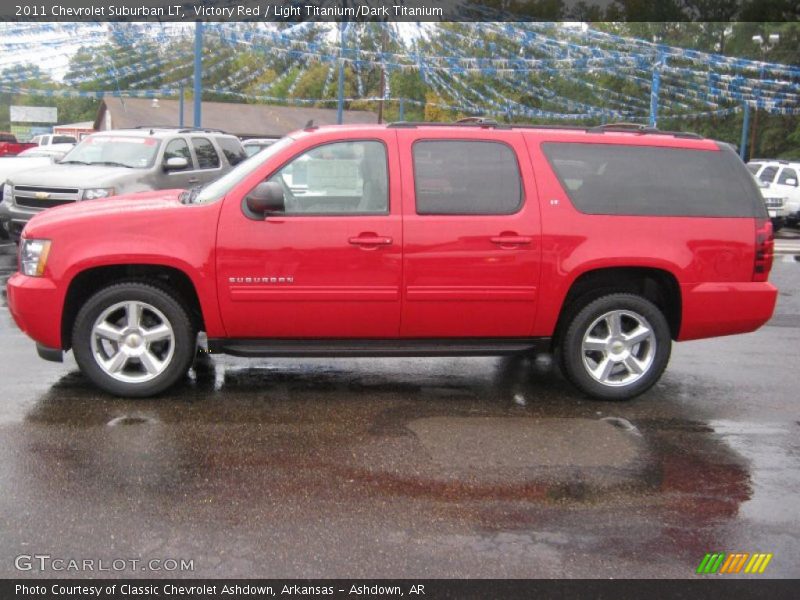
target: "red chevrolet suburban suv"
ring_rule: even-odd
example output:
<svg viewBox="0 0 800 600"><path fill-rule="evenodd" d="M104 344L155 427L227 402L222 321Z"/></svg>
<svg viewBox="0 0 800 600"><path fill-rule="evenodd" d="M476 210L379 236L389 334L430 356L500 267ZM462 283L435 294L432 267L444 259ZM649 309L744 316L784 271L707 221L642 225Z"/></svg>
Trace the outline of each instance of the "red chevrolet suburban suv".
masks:
<svg viewBox="0 0 800 600"><path fill-rule="evenodd" d="M36 341L40 356L58 361L70 347L82 371L100 388L121 396L153 396L184 377L198 351L198 332L206 332L209 351L244 356L348 356L487 355L554 351L566 376L585 393L599 399L630 399L656 383L667 365L673 341L751 332L772 316L778 290L767 281L773 254L772 230L762 197L747 168L727 145L692 135L616 127L578 128L517 127L482 122L467 124L396 123L385 126L311 127L289 135L201 189L150 192L55 207L34 217L23 230L18 271L8 282L8 303L18 326Z"/></svg>

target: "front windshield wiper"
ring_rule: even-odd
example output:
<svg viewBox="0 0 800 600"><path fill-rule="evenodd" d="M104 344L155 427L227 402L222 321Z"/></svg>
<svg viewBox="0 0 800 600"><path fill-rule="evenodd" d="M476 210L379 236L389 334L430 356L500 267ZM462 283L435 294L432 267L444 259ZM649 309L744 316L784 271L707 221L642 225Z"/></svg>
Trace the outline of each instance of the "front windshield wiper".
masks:
<svg viewBox="0 0 800 600"><path fill-rule="evenodd" d="M62 160L58 162L60 163L58 164L77 164L88 165L93 163L83 161L75 160Z"/></svg>
<svg viewBox="0 0 800 600"><path fill-rule="evenodd" d="M128 164L112 161L99 161L97 162L91 163L89 164L94 164L108 166L116 166L128 168L134 168L134 167Z"/></svg>

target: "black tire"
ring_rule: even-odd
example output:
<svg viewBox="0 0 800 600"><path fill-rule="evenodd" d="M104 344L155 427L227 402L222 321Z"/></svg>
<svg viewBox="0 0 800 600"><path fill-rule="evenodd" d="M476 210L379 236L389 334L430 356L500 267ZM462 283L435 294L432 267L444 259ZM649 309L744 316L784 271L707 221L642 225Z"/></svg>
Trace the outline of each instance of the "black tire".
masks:
<svg viewBox="0 0 800 600"><path fill-rule="evenodd" d="M101 289L87 300L78 313L72 331L72 345L75 358L82 372L97 386L114 395L125 397L147 397L157 395L173 385L186 374L194 359L196 347L196 331L187 313L178 300L166 289L144 282L124 282ZM171 328L171 338L161 343L172 350L166 352L163 369L156 375L148 375L144 366L138 359L126 361L126 370L130 364L142 371L141 377L153 377L146 381L121 381L116 379L100 366L92 346L93 331L96 321L107 311L122 303L139 303L154 308L152 312L146 307L142 319L153 318L158 312ZM142 337L141 345L150 349L152 344L146 344Z"/></svg>
<svg viewBox="0 0 800 600"><path fill-rule="evenodd" d="M640 296L628 293L614 293L592 300L576 311L560 340L560 362L565 375L575 386L594 399L617 401L628 400L645 392L658 381L667 365L671 351L671 338L669 326L663 314L655 304ZM609 354L602 351L583 350L584 337L593 332L595 338L605 333L609 326L609 319L613 319L618 314L623 334L615 337L609 329L606 340L610 350L619 351L623 354ZM637 366L647 365L640 374L635 373L622 361L608 360L612 370L603 381L591 374L591 365L602 373L603 359L626 356L625 352L635 357ZM625 328L637 323L638 317L638 325L647 325L653 336L629 349L625 348L624 338L635 330ZM630 382L626 383L628 377L633 378Z"/></svg>

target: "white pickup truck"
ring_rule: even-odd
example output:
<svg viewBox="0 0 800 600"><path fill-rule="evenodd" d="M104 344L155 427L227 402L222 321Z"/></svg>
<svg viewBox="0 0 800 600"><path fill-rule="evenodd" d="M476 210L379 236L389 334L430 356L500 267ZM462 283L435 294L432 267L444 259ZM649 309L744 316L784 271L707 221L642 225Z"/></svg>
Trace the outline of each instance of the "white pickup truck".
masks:
<svg viewBox="0 0 800 600"><path fill-rule="evenodd" d="M55 144L65 144L67 143L76 144L78 140L74 137L76 136L59 134L41 134L33 137L31 141L40 146L45 146Z"/></svg>
<svg viewBox="0 0 800 600"><path fill-rule="evenodd" d="M756 178L768 186L761 191L767 202L767 207L773 219L782 217L787 225L796 225L800 220L800 162L793 162L782 160L755 159L748 162L748 167Z"/></svg>

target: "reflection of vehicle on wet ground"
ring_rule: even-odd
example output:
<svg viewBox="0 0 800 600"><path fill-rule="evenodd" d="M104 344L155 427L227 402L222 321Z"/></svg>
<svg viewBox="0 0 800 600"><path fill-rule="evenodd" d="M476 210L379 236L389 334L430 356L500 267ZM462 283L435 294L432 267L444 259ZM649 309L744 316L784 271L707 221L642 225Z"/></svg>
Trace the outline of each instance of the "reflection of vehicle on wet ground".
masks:
<svg viewBox="0 0 800 600"><path fill-rule="evenodd" d="M227 501L213 504L217 519L226 520L235 505L236 520L267 531L291 513L296 521L308 505L317 507L310 514L335 512L334 523L370 522L376 509L390 530L398 510L403 523L414 512L418 525L408 524L407 535L423 544L432 531L421 525L435 519L437 529L491 537L491 531L522 532L543 527L571 532L583 541L571 552L600 552L610 557L692 557L716 546L716 534L751 495L748 468L704 423L687 418L670 398L678 391L671 386L656 392L661 415L616 416L603 405L578 405L569 385L549 371L533 376L520 359L497 360L495 376L489 380L465 366L471 358L418 369L387 370L375 361L352 361L343 370L328 364L280 362L256 369L226 360L202 363L168 402L97 399L89 382L76 372L65 377L29 410L26 422L45 427L33 429L28 445L61 457L58 473L39 471L29 474L39 492L56 487L91 486L93 493L147 496L149 504L167 506L179 495L185 514L205 514L205 503L225 489ZM618 520L600 516L612 513L626 516ZM266 510L272 519L255 519ZM269 495L246 492L269 489ZM76 426L82 434L66 433Z"/></svg>

